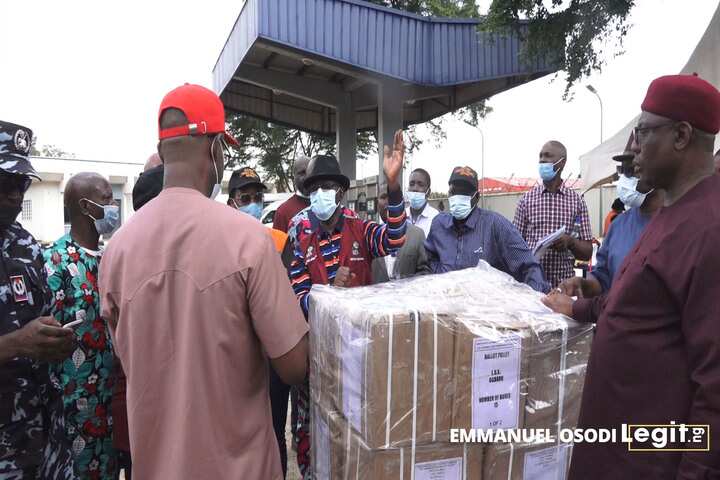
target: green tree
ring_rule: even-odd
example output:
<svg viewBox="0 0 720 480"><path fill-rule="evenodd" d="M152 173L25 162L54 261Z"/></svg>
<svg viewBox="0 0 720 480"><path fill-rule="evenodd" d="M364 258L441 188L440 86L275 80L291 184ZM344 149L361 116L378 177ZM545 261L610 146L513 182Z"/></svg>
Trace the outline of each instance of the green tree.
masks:
<svg viewBox="0 0 720 480"><path fill-rule="evenodd" d="M301 156L311 157L315 155L327 153L334 154L336 146L334 136L325 136L303 132L299 130L280 126L244 115L235 115L228 119L228 129L240 143L240 148L231 151L226 163L226 168L233 169L242 166L250 166L261 170L265 181L273 183L279 192L293 190L292 179L292 171L295 159ZM363 157L369 155L375 147L374 134L362 131L358 136L358 156Z"/></svg>
<svg viewBox="0 0 720 480"><path fill-rule="evenodd" d="M32 156L36 156L58 158L76 158L76 155L73 153L67 152L58 147L54 145L46 144L42 146L38 149L36 142L36 137L32 138L30 150L29 154Z"/></svg>
<svg viewBox="0 0 720 480"><path fill-rule="evenodd" d="M501 32L515 31L520 33L525 39L523 55L527 58L536 58L546 56L551 52L561 55L558 59L566 75L566 86L564 98L572 98L571 88L594 71L600 71L605 61L605 49L608 44L615 55L622 54L623 40L629 29L628 16L636 1L630 0L493 0L482 27L491 32ZM527 30L520 30L519 20L527 21Z"/></svg>

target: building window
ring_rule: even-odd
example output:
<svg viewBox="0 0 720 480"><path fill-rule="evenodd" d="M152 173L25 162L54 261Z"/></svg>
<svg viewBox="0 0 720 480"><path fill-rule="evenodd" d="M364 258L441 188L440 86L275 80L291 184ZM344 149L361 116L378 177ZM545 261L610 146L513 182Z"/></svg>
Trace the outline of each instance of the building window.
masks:
<svg viewBox="0 0 720 480"><path fill-rule="evenodd" d="M23 200L22 205L22 213L21 217L22 221L32 221L32 200L27 199L29 200Z"/></svg>

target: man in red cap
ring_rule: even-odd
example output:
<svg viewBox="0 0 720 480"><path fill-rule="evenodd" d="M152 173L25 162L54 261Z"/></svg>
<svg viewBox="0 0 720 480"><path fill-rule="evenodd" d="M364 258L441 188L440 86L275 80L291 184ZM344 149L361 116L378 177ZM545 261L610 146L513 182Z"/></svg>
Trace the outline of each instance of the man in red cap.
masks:
<svg viewBox="0 0 720 480"><path fill-rule="evenodd" d="M579 428L609 428L621 432L622 424L649 425L655 445L642 441L643 433L624 444L619 432L616 443L575 443L570 474L571 479L701 479L720 478L720 447L706 435L700 435L696 444L688 433L683 440L679 427L675 429L674 441L669 431L656 430L654 426L671 424L708 425L712 436L720 434L720 284L717 277L720 267L717 246L720 242L720 177L714 174L713 155L714 137L720 129L720 91L695 75L676 75L657 78L649 86L631 148L635 155L634 163L641 179L652 187L665 189L664 207L657 213L624 261L603 304L588 366L579 422ZM682 451L628 451L647 448L659 450L658 446ZM667 444L660 441L665 431Z"/></svg>
<svg viewBox="0 0 720 480"><path fill-rule="evenodd" d="M116 233L103 258L100 279L102 313L111 326L117 354L127 375L127 408L134 477L145 479L282 479L278 449L272 427L268 396L268 357L278 375L288 384L303 382L307 369L307 326L286 277L286 273L263 224L210 199L219 191L224 164L223 143L237 143L225 132L224 107L213 91L188 83L166 94L159 109L159 152L164 164L164 190Z"/></svg>

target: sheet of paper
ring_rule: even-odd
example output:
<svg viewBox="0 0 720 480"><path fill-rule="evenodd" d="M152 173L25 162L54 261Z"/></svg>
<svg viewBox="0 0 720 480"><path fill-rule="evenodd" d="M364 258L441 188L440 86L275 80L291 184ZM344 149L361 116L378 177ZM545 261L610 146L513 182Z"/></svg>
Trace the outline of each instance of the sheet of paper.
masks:
<svg viewBox="0 0 720 480"><path fill-rule="evenodd" d="M524 460L523 480L565 480L567 471L567 466L568 452L571 447L568 445L561 445L526 453Z"/></svg>
<svg viewBox="0 0 720 480"><path fill-rule="evenodd" d="M415 480L462 480L463 468L463 459L459 457L457 458L419 463L415 463L414 474Z"/></svg>
<svg viewBox="0 0 720 480"><path fill-rule="evenodd" d="M533 254L538 261L544 256L550 246L556 241L564 234L566 233L566 228L563 226L554 232L544 238L538 242L533 251Z"/></svg>
<svg viewBox="0 0 720 480"><path fill-rule="evenodd" d="M364 379L363 371L365 346L368 340L363 335L361 330L348 323L343 323L341 331L342 343L341 357L342 365L342 402L343 414L357 431L362 431L361 426L362 388Z"/></svg>
<svg viewBox="0 0 720 480"><path fill-rule="evenodd" d="M520 375L521 341L520 337L510 336L503 340L494 341L483 338L474 338L473 343L472 376L472 427L484 429L505 429L517 427L519 410L519 385Z"/></svg>

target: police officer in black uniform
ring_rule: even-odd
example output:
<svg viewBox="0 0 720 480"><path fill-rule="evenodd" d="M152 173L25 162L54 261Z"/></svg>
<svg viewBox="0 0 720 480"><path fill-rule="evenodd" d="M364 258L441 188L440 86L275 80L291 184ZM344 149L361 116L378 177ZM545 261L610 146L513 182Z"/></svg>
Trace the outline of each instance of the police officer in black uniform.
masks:
<svg viewBox="0 0 720 480"><path fill-rule="evenodd" d="M30 186L33 177L40 180L28 159L32 138L32 131L22 126L0 121L0 242L2 246L0 257L0 479L24 480L31 479L74 480L71 446L65 438L62 399L57 380L51 378L47 362L64 360L74 351L74 333L69 329L64 329L49 314L52 297L49 292L41 248L37 241L16 220L21 210L24 195Z"/></svg>

